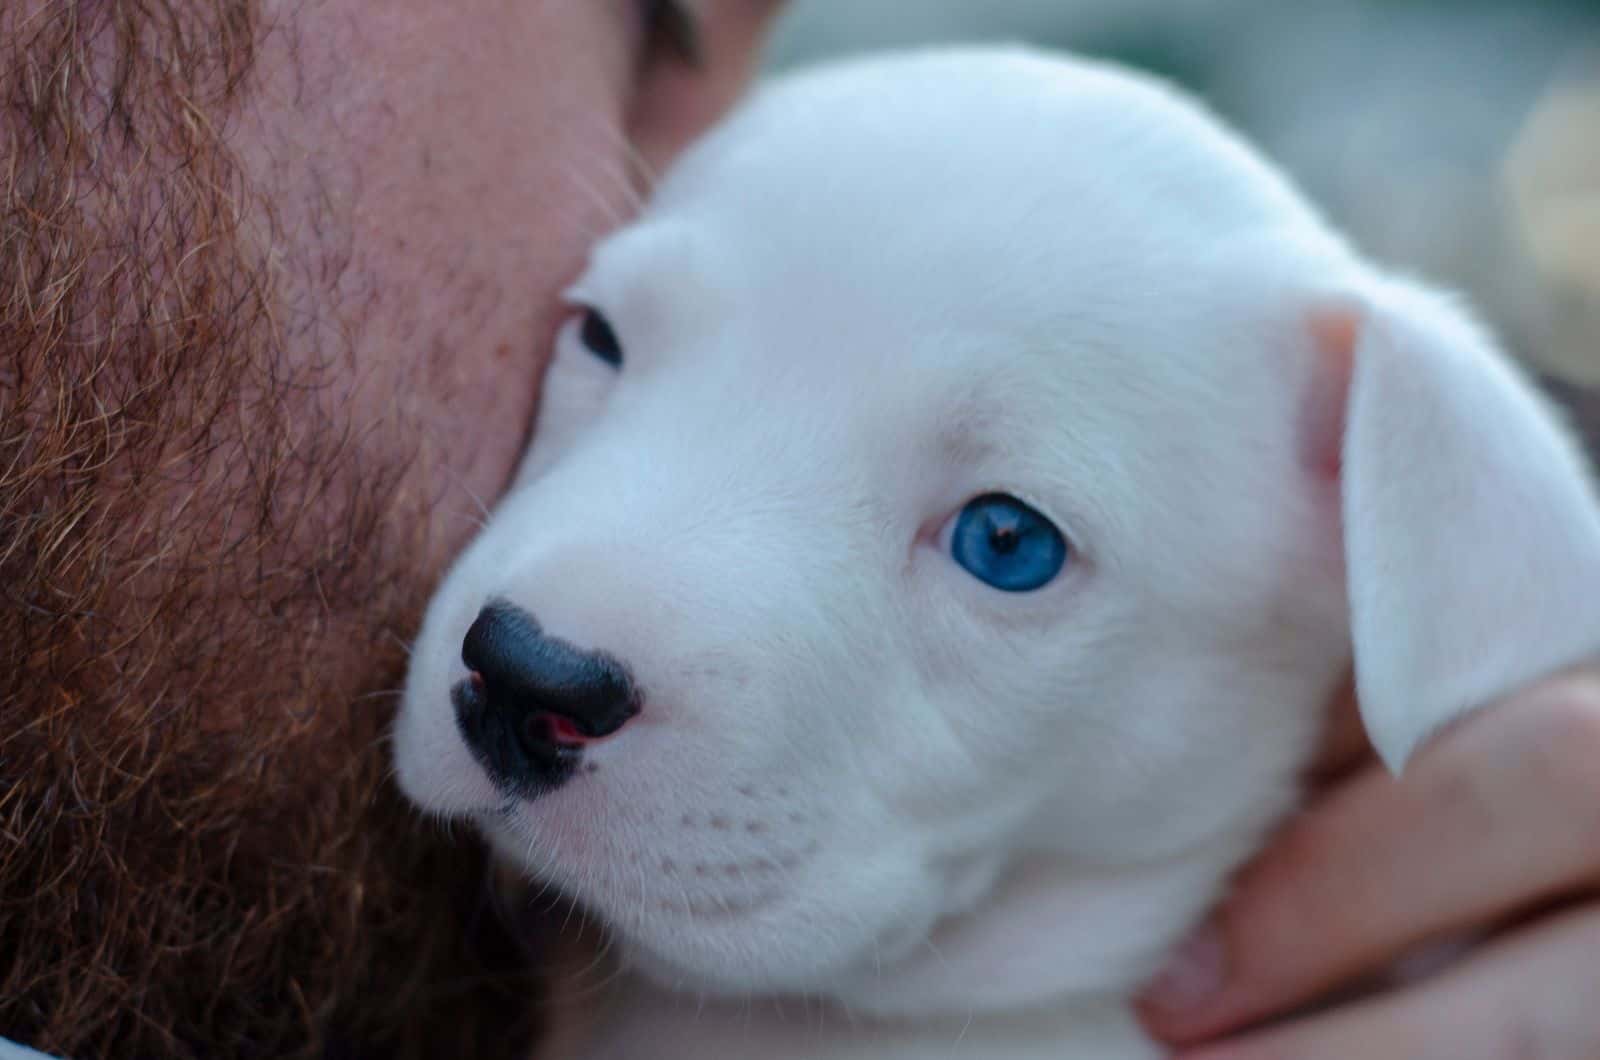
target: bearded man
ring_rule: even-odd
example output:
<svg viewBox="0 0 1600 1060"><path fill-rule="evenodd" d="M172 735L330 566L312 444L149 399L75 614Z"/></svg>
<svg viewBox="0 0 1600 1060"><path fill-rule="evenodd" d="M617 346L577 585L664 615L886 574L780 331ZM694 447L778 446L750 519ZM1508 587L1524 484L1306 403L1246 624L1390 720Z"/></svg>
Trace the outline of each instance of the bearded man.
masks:
<svg viewBox="0 0 1600 1060"><path fill-rule="evenodd" d="M420 608L445 563L507 480L527 433L562 289L591 240L629 212L635 180L718 112L746 78L771 2L719 0L688 9L654 0L528 0L515 4L421 0L146 0L122 3L22 0L0 6L0 636L10 663L0 673L0 1034L65 1056L524 1055L535 991L509 946L470 944L480 854L417 819L388 788L384 732Z"/></svg>

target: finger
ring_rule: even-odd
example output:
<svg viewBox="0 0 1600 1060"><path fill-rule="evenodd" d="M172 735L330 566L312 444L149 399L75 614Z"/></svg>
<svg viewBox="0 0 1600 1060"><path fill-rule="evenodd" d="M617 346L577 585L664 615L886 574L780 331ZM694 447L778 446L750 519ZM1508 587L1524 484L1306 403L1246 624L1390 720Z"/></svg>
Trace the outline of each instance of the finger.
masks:
<svg viewBox="0 0 1600 1060"><path fill-rule="evenodd" d="M1402 784L1375 767L1339 786L1295 821L1241 877L1214 924L1197 935L1146 997L1141 1011L1156 1034L1179 1043L1227 1031L1303 1003L1427 939L1492 922L1506 913L1575 889L1600 877L1600 699L1600 675L1587 674L1552 682L1455 727L1415 760Z"/></svg>
<svg viewBox="0 0 1600 1060"><path fill-rule="evenodd" d="M1342 683L1329 709L1319 752L1308 773L1309 779L1315 784L1321 785L1349 773L1352 769L1373 759L1374 753L1360 717L1355 692L1353 672Z"/></svg>
<svg viewBox="0 0 1600 1060"><path fill-rule="evenodd" d="M1348 1060L1353 1057L1459 1060L1589 1060L1600 1055L1600 975L1595 974L1596 954L1600 952L1600 907L1592 906L1551 920L1533 930L1490 947L1454 971L1423 986L1228 1043L1178 1055L1177 1060Z"/></svg>

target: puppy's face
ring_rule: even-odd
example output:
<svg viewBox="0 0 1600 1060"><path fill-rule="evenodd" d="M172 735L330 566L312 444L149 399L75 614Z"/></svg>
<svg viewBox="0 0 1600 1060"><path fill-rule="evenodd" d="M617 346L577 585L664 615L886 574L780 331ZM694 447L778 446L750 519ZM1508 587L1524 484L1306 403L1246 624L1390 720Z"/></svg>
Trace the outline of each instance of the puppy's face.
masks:
<svg viewBox="0 0 1600 1060"><path fill-rule="evenodd" d="M519 482L439 591L418 641L396 737L400 782L423 808L474 820L507 858L574 895L606 919L636 963L667 983L705 992L806 991L891 1006L915 1003L880 991L888 972L1005 948L1008 969L1037 941L1016 935L934 944L938 927L1014 903L1049 921L1049 953L1078 952L1084 986L1106 986L1135 976L1280 811L1350 649L1337 484L1315 460L1317 337L1280 291L1309 253L1346 260L1278 181L1199 115L1154 88L1094 68L994 54L848 67L769 90L669 173L642 219L598 247L558 340L537 438Z"/></svg>

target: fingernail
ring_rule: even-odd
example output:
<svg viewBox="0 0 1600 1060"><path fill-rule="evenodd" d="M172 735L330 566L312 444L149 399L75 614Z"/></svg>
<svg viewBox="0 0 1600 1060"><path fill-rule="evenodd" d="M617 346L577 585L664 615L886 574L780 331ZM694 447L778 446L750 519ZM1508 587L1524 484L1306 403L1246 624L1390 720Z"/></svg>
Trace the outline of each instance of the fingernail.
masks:
<svg viewBox="0 0 1600 1060"><path fill-rule="evenodd" d="M1142 1000L1145 1005L1162 1014L1184 1014L1202 1008L1221 993L1226 977L1226 953L1222 935L1214 923L1208 922L1174 951L1165 967L1144 994Z"/></svg>

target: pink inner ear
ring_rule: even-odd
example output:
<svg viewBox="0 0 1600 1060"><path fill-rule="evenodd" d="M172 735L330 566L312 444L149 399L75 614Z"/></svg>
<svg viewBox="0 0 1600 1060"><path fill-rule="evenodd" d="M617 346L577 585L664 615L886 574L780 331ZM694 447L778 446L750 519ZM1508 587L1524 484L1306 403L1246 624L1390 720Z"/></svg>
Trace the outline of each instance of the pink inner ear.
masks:
<svg viewBox="0 0 1600 1060"><path fill-rule="evenodd" d="M1310 388L1301 410L1300 433L1301 459L1308 470L1318 477L1336 483L1342 470L1342 451L1350 388L1353 376L1355 348L1361 323L1359 311L1348 308L1330 308L1311 313L1307 322L1316 350Z"/></svg>

